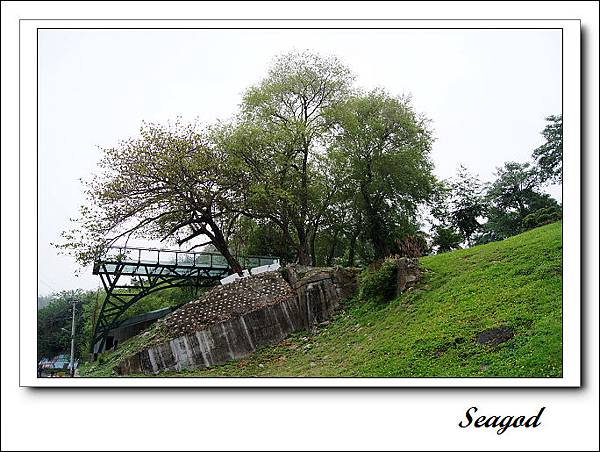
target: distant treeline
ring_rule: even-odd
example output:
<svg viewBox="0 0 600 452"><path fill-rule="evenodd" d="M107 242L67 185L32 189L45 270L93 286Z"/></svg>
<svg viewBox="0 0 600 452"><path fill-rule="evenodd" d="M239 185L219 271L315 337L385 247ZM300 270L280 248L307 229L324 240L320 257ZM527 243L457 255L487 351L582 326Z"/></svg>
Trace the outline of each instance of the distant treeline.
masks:
<svg viewBox="0 0 600 452"><path fill-rule="evenodd" d="M87 359L95 321L106 293L101 289L88 291L80 290L63 291L43 298L49 302L46 306L38 310L37 338L38 342L38 360L44 357L50 358L59 354L70 352L72 312L71 299L79 301L76 308L76 357ZM143 301L134 305L124 313L122 319L126 319L137 315L167 307L176 306L195 299L194 288L182 287L184 288L170 288L144 297Z"/></svg>

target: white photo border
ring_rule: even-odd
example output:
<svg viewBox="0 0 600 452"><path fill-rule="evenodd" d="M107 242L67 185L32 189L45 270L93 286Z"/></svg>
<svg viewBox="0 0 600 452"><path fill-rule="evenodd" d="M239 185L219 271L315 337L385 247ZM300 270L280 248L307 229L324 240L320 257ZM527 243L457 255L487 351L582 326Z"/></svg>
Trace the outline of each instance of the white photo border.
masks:
<svg viewBox="0 0 600 452"><path fill-rule="evenodd" d="M19 141L20 164L19 168L20 222L19 247L19 385L29 387L442 387L446 388L455 387L579 387L581 383L581 183L581 65L580 20L363 20L353 19L331 20L214 20L79 20L21 19L19 28L20 70ZM37 297L37 287L27 275L31 275L31 262L37 262L37 173L40 169L37 164L37 28L319 28L350 28L358 30L370 28L543 29L563 29L562 97L564 149L563 162L563 376L559 378L368 378L361 377L327 378L218 378L133 377L105 378L37 378L36 354L37 316L37 304L26 302Z"/></svg>

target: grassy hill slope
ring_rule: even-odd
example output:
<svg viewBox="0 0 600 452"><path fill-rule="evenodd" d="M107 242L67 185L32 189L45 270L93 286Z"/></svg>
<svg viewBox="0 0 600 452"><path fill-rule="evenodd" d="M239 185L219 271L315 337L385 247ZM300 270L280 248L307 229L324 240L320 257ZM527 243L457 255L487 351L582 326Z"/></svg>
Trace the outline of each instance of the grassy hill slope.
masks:
<svg viewBox="0 0 600 452"><path fill-rule="evenodd" d="M262 349L247 359L204 370L159 374L165 376L295 376L474 377L561 377L562 371L562 223L554 223L499 242L424 258L420 262L426 271L420 284L385 306L352 300L346 303L342 312L316 334L300 333L275 346ZM511 339L498 345L478 344L477 337L482 331L497 327L509 328L514 334Z"/></svg>

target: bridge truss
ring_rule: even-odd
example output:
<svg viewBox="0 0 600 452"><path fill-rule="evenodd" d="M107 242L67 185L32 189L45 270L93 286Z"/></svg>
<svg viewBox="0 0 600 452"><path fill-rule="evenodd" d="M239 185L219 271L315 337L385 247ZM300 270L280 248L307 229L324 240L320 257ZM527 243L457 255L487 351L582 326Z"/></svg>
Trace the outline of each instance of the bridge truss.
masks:
<svg viewBox="0 0 600 452"><path fill-rule="evenodd" d="M105 255L94 263L93 273L100 276L105 292L105 296L96 320L90 349L90 353L94 354L104 349L110 331L124 323L123 315L129 308L150 294L167 288L188 286L195 288L196 292L199 288L213 286L221 279L233 273L225 259L221 254L201 252L188 252L176 250L163 250L147 248L111 247ZM242 256L237 258L243 267L249 269L278 262L278 258L266 256ZM127 277L132 277L129 285L122 281Z"/></svg>

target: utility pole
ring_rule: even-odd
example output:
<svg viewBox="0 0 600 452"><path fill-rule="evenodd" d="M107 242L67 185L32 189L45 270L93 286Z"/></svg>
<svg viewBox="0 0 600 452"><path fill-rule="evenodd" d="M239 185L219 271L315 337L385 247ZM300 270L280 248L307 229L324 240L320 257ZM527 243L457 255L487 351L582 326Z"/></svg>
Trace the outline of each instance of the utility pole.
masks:
<svg viewBox="0 0 600 452"><path fill-rule="evenodd" d="M72 318L71 341L70 364L70 377L74 377L75 370L74 367L74 357L75 335L75 324L76 304L79 302L75 299L71 299L72 307Z"/></svg>

